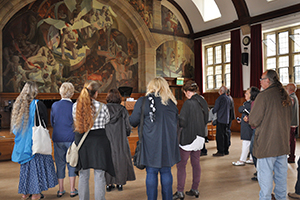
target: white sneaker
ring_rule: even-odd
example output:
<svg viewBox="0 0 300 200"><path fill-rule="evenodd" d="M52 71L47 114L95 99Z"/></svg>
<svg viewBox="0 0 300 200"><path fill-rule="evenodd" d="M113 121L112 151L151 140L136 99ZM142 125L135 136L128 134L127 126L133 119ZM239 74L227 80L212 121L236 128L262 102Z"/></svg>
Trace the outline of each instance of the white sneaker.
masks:
<svg viewBox="0 0 300 200"><path fill-rule="evenodd" d="M253 160L246 160L246 164L254 164Z"/></svg>
<svg viewBox="0 0 300 200"><path fill-rule="evenodd" d="M245 164L245 162L239 161L235 162L232 162L232 165L237 166L244 166Z"/></svg>

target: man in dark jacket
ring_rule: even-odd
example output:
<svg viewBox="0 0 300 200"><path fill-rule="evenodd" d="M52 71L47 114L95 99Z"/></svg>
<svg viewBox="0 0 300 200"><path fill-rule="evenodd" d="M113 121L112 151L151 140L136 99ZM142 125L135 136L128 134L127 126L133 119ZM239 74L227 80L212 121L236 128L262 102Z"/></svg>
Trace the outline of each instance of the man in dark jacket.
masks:
<svg viewBox="0 0 300 200"><path fill-rule="evenodd" d="M229 146L229 138L227 133L228 123L229 125L230 112L230 108L231 102L229 98L226 94L227 89L224 85L219 89L219 93L220 95L216 100L214 108L212 112L217 114L217 126L216 135L217 149L217 153L213 154L213 156L222 156L230 154L228 150Z"/></svg>

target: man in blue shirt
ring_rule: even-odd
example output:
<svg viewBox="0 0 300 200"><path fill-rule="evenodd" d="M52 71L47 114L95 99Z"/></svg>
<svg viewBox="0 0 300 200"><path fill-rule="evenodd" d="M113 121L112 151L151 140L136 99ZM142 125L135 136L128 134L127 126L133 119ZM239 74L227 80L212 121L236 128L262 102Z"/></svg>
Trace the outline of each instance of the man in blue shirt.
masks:
<svg viewBox="0 0 300 200"><path fill-rule="evenodd" d="M230 113L230 108L231 102L230 98L226 95L227 88L223 85L219 90L220 95L215 102L215 104L214 108L212 112L217 114L217 124L216 137L217 149L217 153L213 154L213 156L222 156L230 154L228 150L229 146L229 137L227 132L227 128L229 123Z"/></svg>

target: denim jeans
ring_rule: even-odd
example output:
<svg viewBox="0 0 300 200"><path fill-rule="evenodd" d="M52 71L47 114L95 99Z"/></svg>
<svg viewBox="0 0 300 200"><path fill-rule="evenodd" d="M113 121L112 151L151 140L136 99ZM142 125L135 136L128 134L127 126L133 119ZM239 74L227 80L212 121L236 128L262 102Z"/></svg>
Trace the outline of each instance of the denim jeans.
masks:
<svg viewBox="0 0 300 200"><path fill-rule="evenodd" d="M160 177L162 189L162 199L165 200L172 200L173 198L173 194L172 189L173 179L171 171L171 167L164 167L160 168L146 167L147 174L146 181L146 185L148 200L157 200L157 196L158 178L158 172L160 172Z"/></svg>
<svg viewBox="0 0 300 200"><path fill-rule="evenodd" d="M105 177L105 171L101 170L98 170L94 169L94 199L97 200L105 200L105 188L106 184ZM89 184L90 173L90 169L84 169L86 170L81 169L79 173L79 179L78 188L79 196L79 200L88 200L90 199Z"/></svg>
<svg viewBox="0 0 300 200"><path fill-rule="evenodd" d="M54 149L54 155L56 167L56 172L58 180L59 179L64 179L65 177L65 168L67 164L68 170L69 174L68 172L69 177L74 177L76 176L75 171L75 167L71 167L66 161L66 154L69 147L71 146L72 142L55 142L53 143Z"/></svg>
<svg viewBox="0 0 300 200"><path fill-rule="evenodd" d="M287 155L281 155L283 156L273 157L263 158L257 159L258 183L259 181L260 188L259 199L262 200L271 200L271 195L273 187L273 180L275 184L275 186L274 191L276 200L286 200L287 186L287 174L288 168L287 159Z"/></svg>

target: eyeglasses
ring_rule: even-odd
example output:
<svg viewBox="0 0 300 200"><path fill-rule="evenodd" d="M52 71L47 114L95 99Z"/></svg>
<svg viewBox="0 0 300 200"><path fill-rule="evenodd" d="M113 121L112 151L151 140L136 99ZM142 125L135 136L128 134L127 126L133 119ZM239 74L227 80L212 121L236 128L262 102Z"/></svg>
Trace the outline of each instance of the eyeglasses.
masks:
<svg viewBox="0 0 300 200"><path fill-rule="evenodd" d="M260 81L267 79L268 78L260 78Z"/></svg>

